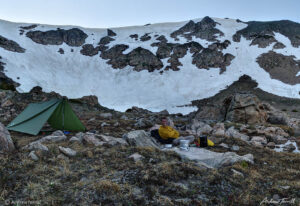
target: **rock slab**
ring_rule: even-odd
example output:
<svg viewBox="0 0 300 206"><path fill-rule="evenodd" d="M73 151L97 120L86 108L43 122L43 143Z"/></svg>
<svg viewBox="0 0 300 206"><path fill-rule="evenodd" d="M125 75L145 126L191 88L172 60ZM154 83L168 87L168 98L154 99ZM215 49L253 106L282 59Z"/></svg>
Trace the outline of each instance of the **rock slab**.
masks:
<svg viewBox="0 0 300 206"><path fill-rule="evenodd" d="M206 149L201 148L197 148L191 147L189 151L185 151L181 150L178 148L174 148L173 151L174 151L180 155L183 159L193 160L197 162L198 164L203 165L209 168L219 168L224 166L228 166L233 164L236 162L244 161L248 162L252 164L254 163L254 158L252 154L247 154L243 156L240 156L233 152L219 153L210 151Z"/></svg>
<svg viewBox="0 0 300 206"><path fill-rule="evenodd" d="M15 147L10 135L10 134L6 128L1 122L0 124L0 153L13 152L11 151L15 150Z"/></svg>

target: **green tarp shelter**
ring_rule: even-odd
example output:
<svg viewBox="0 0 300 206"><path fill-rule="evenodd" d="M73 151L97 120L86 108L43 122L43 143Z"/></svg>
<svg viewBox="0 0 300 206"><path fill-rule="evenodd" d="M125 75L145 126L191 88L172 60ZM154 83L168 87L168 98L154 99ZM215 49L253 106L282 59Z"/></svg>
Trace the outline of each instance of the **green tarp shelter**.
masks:
<svg viewBox="0 0 300 206"><path fill-rule="evenodd" d="M8 130L11 130L29 134L36 135L38 134L46 122L48 122L52 128L61 130L74 131L83 131L86 129L73 111L71 107L66 99L53 99L46 102L36 103L32 103L27 106L24 111L15 118L7 127Z"/></svg>

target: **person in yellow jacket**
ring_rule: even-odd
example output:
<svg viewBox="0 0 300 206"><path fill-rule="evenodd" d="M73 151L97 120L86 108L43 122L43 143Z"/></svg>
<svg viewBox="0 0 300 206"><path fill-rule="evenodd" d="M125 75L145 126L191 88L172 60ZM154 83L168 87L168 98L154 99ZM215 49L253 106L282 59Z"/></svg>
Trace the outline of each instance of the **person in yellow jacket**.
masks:
<svg viewBox="0 0 300 206"><path fill-rule="evenodd" d="M170 126L168 126L168 121L166 117L163 117L161 120L161 125L158 130L152 130L151 132L151 136L152 136L158 140L160 142L164 144L172 144L173 140L177 139L179 136L180 135L179 132Z"/></svg>

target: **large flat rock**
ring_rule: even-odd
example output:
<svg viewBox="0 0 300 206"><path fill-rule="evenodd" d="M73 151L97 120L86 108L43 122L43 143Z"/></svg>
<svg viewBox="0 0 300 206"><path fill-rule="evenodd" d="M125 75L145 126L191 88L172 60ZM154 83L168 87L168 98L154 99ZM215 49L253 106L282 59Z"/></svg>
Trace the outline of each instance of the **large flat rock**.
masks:
<svg viewBox="0 0 300 206"><path fill-rule="evenodd" d="M245 161L250 163L254 163L252 154L248 154L243 156L240 156L233 152L220 153L214 152L211 151L206 149L200 148L191 147L188 151L181 150L178 148L173 148L172 150L179 154L182 158L190 160L193 160L200 164L210 168L218 168L224 166L228 166L240 161Z"/></svg>

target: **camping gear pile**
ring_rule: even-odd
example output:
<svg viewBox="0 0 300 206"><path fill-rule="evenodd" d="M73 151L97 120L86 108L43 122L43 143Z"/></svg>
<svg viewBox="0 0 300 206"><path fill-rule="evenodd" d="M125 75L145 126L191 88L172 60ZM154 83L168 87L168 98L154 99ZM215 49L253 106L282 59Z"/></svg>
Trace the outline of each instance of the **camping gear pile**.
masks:
<svg viewBox="0 0 300 206"><path fill-rule="evenodd" d="M194 142L193 146L198 147L203 147L214 146L214 143L210 140L208 139L206 135L201 135L203 136L196 137Z"/></svg>

